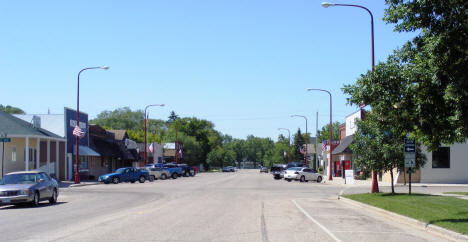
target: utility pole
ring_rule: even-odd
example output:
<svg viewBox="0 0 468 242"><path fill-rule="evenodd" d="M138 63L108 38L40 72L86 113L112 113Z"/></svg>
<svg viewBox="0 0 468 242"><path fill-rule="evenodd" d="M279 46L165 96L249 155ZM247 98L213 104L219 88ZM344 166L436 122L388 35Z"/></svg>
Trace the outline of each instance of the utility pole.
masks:
<svg viewBox="0 0 468 242"><path fill-rule="evenodd" d="M318 110L316 113L316 138L315 145L316 161L316 170L318 170L319 166L318 149Z"/></svg>

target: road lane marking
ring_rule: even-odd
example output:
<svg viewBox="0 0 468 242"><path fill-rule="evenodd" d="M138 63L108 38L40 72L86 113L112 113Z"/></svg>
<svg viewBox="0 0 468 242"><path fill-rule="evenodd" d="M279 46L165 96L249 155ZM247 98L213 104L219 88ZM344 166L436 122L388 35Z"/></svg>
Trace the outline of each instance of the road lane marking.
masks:
<svg viewBox="0 0 468 242"><path fill-rule="evenodd" d="M266 226L264 212L264 203L262 200L261 207L261 224L262 240L263 242L267 242L269 241L268 239L268 235L266 230Z"/></svg>
<svg viewBox="0 0 468 242"><path fill-rule="evenodd" d="M323 230L331 237L337 242L342 242L341 240L337 238L334 234L316 220L300 206L295 200L291 200L302 213L313 222L316 224Z"/></svg>

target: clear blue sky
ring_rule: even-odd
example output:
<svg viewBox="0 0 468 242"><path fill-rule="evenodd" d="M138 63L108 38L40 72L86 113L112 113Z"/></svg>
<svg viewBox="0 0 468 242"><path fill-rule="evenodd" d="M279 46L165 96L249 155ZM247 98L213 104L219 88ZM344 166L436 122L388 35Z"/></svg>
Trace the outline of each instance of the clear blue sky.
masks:
<svg viewBox="0 0 468 242"><path fill-rule="evenodd" d="M102 111L127 106L133 109L143 109L147 104L164 103L167 107L150 109L150 117L166 119L172 109L181 117L192 116L213 121L217 130L237 138L244 138L249 134L276 139L279 133L277 127L288 128L295 132L298 128L305 129L304 119L290 117L291 113L309 117L309 132L315 132L315 112L319 111L319 128L328 123L329 111L328 94L319 92L307 92L306 88L329 89L333 95L333 120L343 122L346 115L356 111L356 107L346 105L346 96L340 91L344 84L354 83L357 77L371 68L370 31L370 16L362 9L346 7L322 8L318 0L216 0L92 1L1 1L0 6L0 79L1 87L0 104L20 107L28 113L63 113L63 106L76 108L76 75L82 67L105 65L110 66L110 71L92 70L82 73L80 108L92 118ZM382 22L385 7L384 0L349 1L343 2L366 5L374 13L375 29L375 62L384 60L390 53L414 35L393 32L393 26Z"/></svg>

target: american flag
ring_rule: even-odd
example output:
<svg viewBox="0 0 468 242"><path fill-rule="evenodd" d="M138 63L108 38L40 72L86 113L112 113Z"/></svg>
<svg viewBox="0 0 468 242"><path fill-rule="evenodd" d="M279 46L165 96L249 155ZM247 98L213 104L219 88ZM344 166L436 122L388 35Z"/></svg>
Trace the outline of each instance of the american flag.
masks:
<svg viewBox="0 0 468 242"><path fill-rule="evenodd" d="M152 142L148 149L151 153L153 153L154 147Z"/></svg>
<svg viewBox="0 0 468 242"><path fill-rule="evenodd" d="M86 133L80 128L78 127L80 126L76 125L73 131L73 135L79 137L79 138L83 138L84 137Z"/></svg>

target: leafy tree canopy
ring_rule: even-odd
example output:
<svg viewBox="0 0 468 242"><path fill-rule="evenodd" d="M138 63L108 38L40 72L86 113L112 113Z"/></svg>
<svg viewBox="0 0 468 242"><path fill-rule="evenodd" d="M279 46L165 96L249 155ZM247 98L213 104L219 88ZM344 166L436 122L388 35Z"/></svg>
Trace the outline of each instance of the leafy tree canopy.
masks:
<svg viewBox="0 0 468 242"><path fill-rule="evenodd" d="M0 104L0 110L7 113L12 114L25 114L25 113L22 109L8 105L4 106Z"/></svg>
<svg viewBox="0 0 468 242"><path fill-rule="evenodd" d="M468 136L468 73L465 68L468 64L468 19L466 15L466 1L458 0L436 1L420 1L386 0L387 5L384 20L390 23L396 24L395 30L401 32L419 31L418 35L399 49L384 62L377 65L374 72L370 71L360 77L354 85L345 85L344 92L351 95L349 102L355 104L365 103L371 106L378 116L393 124L398 131L408 133L431 149L436 149L442 143L450 144L456 142L463 142Z"/></svg>

